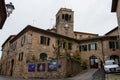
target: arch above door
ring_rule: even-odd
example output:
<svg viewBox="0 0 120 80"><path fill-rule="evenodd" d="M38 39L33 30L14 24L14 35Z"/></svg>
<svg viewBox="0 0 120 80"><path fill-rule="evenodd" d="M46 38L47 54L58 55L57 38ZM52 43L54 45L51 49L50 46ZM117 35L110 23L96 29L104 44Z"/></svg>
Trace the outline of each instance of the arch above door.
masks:
<svg viewBox="0 0 120 80"><path fill-rule="evenodd" d="M96 56L92 56L89 58L90 62L90 68L98 68L98 60Z"/></svg>

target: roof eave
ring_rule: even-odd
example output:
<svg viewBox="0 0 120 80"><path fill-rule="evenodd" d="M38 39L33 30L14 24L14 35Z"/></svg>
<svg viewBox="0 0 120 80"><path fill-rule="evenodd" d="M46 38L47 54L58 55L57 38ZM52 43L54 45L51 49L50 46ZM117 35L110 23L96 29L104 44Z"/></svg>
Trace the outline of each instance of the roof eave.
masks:
<svg viewBox="0 0 120 80"><path fill-rule="evenodd" d="M0 24L0 28L1 30L3 26L7 17L7 15L5 5L5 1L4 0L0 0L0 10L1 8L0 12L1 12L0 17L1 19Z"/></svg>
<svg viewBox="0 0 120 80"><path fill-rule="evenodd" d="M118 3L118 0L112 0L112 3L111 12L116 12Z"/></svg>

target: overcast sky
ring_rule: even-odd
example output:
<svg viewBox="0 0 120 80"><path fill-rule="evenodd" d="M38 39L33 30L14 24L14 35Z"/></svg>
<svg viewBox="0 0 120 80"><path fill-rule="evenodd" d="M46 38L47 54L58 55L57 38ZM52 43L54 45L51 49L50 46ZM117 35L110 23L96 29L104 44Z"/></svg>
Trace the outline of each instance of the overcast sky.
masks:
<svg viewBox="0 0 120 80"><path fill-rule="evenodd" d="M101 35L103 35L109 31L117 26L117 22L116 13L111 13L111 8L112 0L6 0L6 3L12 2L14 4L15 8L15 9L11 15L7 19L4 25L2 30L0 30L1 39L0 40L0 47L4 42L10 35L17 34L28 25L32 25L39 28L45 29L52 28L55 24L55 16L59 9L62 8L69 8L73 10L74 12L74 31L78 31L83 32L93 33ZM1 51L0 53L1 55Z"/></svg>

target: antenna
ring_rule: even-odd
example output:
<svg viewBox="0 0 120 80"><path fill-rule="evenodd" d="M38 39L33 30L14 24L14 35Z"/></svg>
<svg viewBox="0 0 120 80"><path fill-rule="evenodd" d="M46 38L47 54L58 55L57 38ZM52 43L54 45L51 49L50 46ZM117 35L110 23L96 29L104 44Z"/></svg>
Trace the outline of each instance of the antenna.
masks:
<svg viewBox="0 0 120 80"><path fill-rule="evenodd" d="M64 4L65 8L68 8L68 0L64 0Z"/></svg>
<svg viewBox="0 0 120 80"><path fill-rule="evenodd" d="M38 21L34 19L32 22L32 25L36 25L34 24Z"/></svg>
<svg viewBox="0 0 120 80"><path fill-rule="evenodd" d="M67 0L65 0L65 8L67 8Z"/></svg>

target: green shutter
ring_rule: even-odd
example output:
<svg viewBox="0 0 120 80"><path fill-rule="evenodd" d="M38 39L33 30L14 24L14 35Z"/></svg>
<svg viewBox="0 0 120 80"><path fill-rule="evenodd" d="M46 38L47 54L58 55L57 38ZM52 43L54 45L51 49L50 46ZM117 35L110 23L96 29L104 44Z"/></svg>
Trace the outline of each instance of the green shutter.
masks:
<svg viewBox="0 0 120 80"><path fill-rule="evenodd" d="M116 49L119 49L119 44L117 40L115 44L116 44Z"/></svg>
<svg viewBox="0 0 120 80"><path fill-rule="evenodd" d="M87 51L87 45L83 45L85 46L85 51Z"/></svg>
<svg viewBox="0 0 120 80"><path fill-rule="evenodd" d="M80 53L82 51L81 46L80 44L79 49Z"/></svg>
<svg viewBox="0 0 120 80"><path fill-rule="evenodd" d="M95 50L97 50L97 43L95 43Z"/></svg>
<svg viewBox="0 0 120 80"><path fill-rule="evenodd" d="M40 44L43 44L43 36L40 36Z"/></svg>
<svg viewBox="0 0 120 80"><path fill-rule="evenodd" d="M91 45L89 43L88 45L88 49L90 52L91 49Z"/></svg>
<svg viewBox="0 0 120 80"><path fill-rule="evenodd" d="M109 47L111 50L111 42L109 40Z"/></svg>
<svg viewBox="0 0 120 80"><path fill-rule="evenodd" d="M72 44L70 43L68 43L68 49L71 50L72 50Z"/></svg>
<svg viewBox="0 0 120 80"><path fill-rule="evenodd" d="M66 42L63 42L63 48L67 47L66 46Z"/></svg>
<svg viewBox="0 0 120 80"><path fill-rule="evenodd" d="M58 40L58 46L60 46L60 40Z"/></svg>

